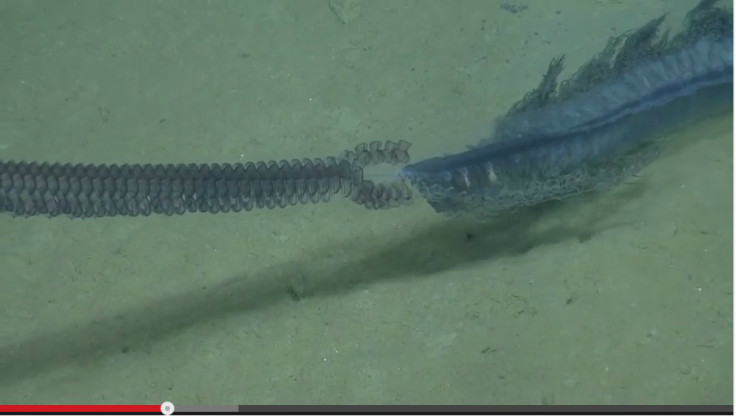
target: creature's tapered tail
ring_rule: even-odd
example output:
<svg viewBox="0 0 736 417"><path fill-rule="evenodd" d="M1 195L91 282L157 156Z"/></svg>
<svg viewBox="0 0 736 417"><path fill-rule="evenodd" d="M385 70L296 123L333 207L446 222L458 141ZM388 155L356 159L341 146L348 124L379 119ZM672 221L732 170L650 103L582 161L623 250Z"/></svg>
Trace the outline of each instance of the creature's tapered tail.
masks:
<svg viewBox="0 0 736 417"><path fill-rule="evenodd" d="M170 215L197 212L213 213L282 207L330 200L333 195L341 194L370 209L390 208L410 201L411 191L400 181L388 184L376 183L363 177L363 167L381 163L397 164L409 162L409 143L385 141L358 145L354 150L346 151L337 157L228 164L82 165L52 163L0 161L0 211L22 216L52 216L64 215L75 217L131 216L157 214Z"/></svg>

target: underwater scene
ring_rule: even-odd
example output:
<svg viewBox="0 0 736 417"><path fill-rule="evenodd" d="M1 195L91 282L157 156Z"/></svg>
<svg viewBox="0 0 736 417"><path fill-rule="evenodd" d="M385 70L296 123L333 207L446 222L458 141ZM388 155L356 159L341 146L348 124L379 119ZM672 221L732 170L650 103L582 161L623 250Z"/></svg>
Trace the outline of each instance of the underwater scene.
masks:
<svg viewBox="0 0 736 417"><path fill-rule="evenodd" d="M0 403L345 404L733 404L733 3L713 0L506 0L104 1L7 1L0 3L0 37L5 55L0 84L0 208L1 250Z"/></svg>

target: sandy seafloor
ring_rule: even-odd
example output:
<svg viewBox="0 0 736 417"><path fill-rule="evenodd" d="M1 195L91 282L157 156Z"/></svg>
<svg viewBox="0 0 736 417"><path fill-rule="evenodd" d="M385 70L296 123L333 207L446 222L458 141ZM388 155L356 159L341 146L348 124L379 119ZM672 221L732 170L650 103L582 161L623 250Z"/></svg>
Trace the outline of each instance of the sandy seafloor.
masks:
<svg viewBox="0 0 736 417"><path fill-rule="evenodd" d="M0 217L2 281L0 296L0 402L163 402L206 404L349 403L605 403L732 403L732 117L725 113L673 135L662 156L635 178L610 192L487 223L438 216L423 200L391 211L369 211L341 198L327 204L230 214L81 220ZM0 3L2 58L0 77L0 158L99 163L218 162L327 156L370 140L409 139L415 160L459 149L489 132L491 121L536 84L553 56L567 54L567 75L601 48L607 39L668 11L668 24L675 28L694 1L508 1L507 5L528 7L513 13L496 1L87 1L4 1Z"/></svg>

